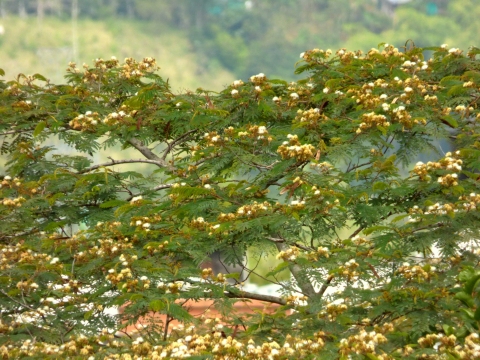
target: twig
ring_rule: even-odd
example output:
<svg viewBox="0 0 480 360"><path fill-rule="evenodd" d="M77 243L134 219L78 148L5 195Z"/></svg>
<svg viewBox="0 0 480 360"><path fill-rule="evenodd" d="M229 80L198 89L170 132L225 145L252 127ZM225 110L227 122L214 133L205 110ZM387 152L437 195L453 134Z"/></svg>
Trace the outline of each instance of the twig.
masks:
<svg viewBox="0 0 480 360"><path fill-rule="evenodd" d="M280 237L281 238L266 237L266 239L275 243L286 243L286 241L285 239ZM311 251L315 250L313 248L309 248L296 242L292 245L294 246L301 249L305 251Z"/></svg>
<svg viewBox="0 0 480 360"><path fill-rule="evenodd" d="M164 152L162 159L165 160L168 155L172 150L174 146L181 142L187 137L191 134L198 131L198 129L194 129L187 132L171 142L170 145L168 142L167 145L168 145L166 150Z"/></svg>
<svg viewBox="0 0 480 360"><path fill-rule="evenodd" d="M322 286L318 293L318 294L320 297L323 296L323 295L329 286L334 277L334 275L330 274L327 279L323 285Z"/></svg>
<svg viewBox="0 0 480 360"><path fill-rule="evenodd" d="M163 341L166 341L168 334L168 330L170 323L173 319L174 318L167 314L166 315L166 320L165 324L163 337Z"/></svg>
<svg viewBox="0 0 480 360"><path fill-rule="evenodd" d="M95 165L84 169L78 172L78 174L81 174L89 172L98 169L98 168L112 166L120 164L133 163L148 163L156 165L160 167L165 167L165 165L164 161L153 160L147 159L138 159L118 160L114 160L114 159L110 157L108 158L112 160L113 161Z"/></svg>
<svg viewBox="0 0 480 360"><path fill-rule="evenodd" d="M152 189L147 191L135 194L132 194L124 200L128 201L132 200L134 197L142 195L150 191L156 191L170 188L174 185L170 184L162 184L158 185Z"/></svg>

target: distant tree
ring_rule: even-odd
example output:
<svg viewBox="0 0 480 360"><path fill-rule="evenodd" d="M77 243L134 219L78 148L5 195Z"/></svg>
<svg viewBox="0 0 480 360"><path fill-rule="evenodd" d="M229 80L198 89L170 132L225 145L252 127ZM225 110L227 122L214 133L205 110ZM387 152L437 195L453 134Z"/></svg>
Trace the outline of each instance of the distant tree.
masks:
<svg viewBox="0 0 480 360"><path fill-rule="evenodd" d="M202 90L176 94L158 74L155 59L96 60L92 67L69 65L66 85L54 85L38 74L0 82L1 150L8 160L0 191L0 353L3 358L101 358L110 359L184 357L261 359L266 358L473 359L479 357L480 279L478 240L480 236L479 147L480 49L473 47L465 54L457 48L433 47L433 57L426 62L423 49L410 44L403 50L383 45L366 53L312 49L302 54L296 71L305 78L293 84L259 73L246 81L236 80L219 93ZM274 253L282 263L261 276L280 287L279 293L272 296L245 291L237 273L217 273L201 267L212 253L220 251L226 264L237 264L249 248L256 258L244 267L245 274L257 274L256 263L263 262L265 254ZM186 300L215 299L214 305L223 315L221 322L194 318L185 306ZM237 315L231 311L236 301L259 300L280 305L274 312ZM138 157L112 153L108 161L99 163L92 155L117 145L138 152ZM456 143L459 151L443 154L432 145L436 140L449 137ZM124 327L159 314L156 320L127 335ZM61 153L51 144L55 137L78 151L74 154ZM436 158L428 163L417 162L417 156L430 149ZM171 332L170 320L184 321L185 328ZM276 280L284 270L292 275L288 281ZM152 168L146 175L136 168L143 163ZM106 310L124 306L118 315Z"/></svg>

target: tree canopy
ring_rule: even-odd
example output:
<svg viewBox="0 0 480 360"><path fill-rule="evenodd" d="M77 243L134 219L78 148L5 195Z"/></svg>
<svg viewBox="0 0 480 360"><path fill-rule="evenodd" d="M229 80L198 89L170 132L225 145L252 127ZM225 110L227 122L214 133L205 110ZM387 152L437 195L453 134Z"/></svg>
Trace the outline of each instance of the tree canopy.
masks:
<svg viewBox="0 0 480 360"><path fill-rule="evenodd" d="M218 93L203 89L176 94L156 72L157 64L154 58L96 60L92 66L69 63L66 84L52 84L40 74L0 82L1 152L8 160L0 191L0 352L4 358L86 357L111 359L187 357L208 358L359 358L382 359L411 358L479 358L479 278L479 147L480 49L472 47L467 52L447 46L419 48L409 41L402 50L384 43L364 54L360 51L312 49L301 54L295 71L304 78L292 84L262 73L236 81ZM251 258L242 271L247 275L258 273L256 265L272 252L282 262L261 276L280 287L278 295L265 295L245 290L238 273L216 273L202 265L213 252L220 251L225 264L240 264L248 249ZM221 322L191 317L184 303L209 298L224 316ZM236 302L251 299L280 305L274 312L228 316ZM167 321L155 321L143 326L133 335L121 330L145 317L166 313ZM171 332L168 319L179 320L186 325ZM59 151L53 143L60 141L71 146L72 152ZM449 140L451 152L438 146L438 140ZM100 151L111 154L106 162L98 161ZM288 270L292 276L283 281L277 277ZM431 161L417 161L427 151ZM108 310L123 307L119 314Z"/></svg>

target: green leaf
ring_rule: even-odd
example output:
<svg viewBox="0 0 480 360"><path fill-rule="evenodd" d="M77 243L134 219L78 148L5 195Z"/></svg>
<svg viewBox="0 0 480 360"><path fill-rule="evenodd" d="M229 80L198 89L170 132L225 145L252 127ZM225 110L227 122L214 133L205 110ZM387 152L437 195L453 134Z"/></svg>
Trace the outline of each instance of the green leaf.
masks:
<svg viewBox="0 0 480 360"><path fill-rule="evenodd" d="M454 334L455 331L454 328L446 324L443 324L442 326L446 335L448 336L449 335Z"/></svg>
<svg viewBox="0 0 480 360"><path fill-rule="evenodd" d="M445 115L441 117L441 119L450 125L451 128L456 128L458 127L458 123L456 119L449 115Z"/></svg>
<svg viewBox="0 0 480 360"><path fill-rule="evenodd" d="M385 135L386 135L388 131L387 128L384 127L380 125L377 125L376 128L381 131L382 134Z"/></svg>
<svg viewBox="0 0 480 360"><path fill-rule="evenodd" d="M35 79L40 80L46 82L49 80L42 75L38 73L35 74L32 77Z"/></svg>
<svg viewBox="0 0 480 360"><path fill-rule="evenodd" d="M377 225L379 226L375 226L368 228L364 229L363 232L366 235L370 235L371 233L386 230L390 230L390 227L386 226Z"/></svg>
<svg viewBox="0 0 480 360"><path fill-rule="evenodd" d="M469 89L464 87L463 84L458 84L460 85L455 85L451 87L447 93L447 95L452 97L454 96L458 96L462 95L467 94L469 93Z"/></svg>
<svg viewBox="0 0 480 360"><path fill-rule="evenodd" d="M477 306L477 308L474 314L474 318L476 321L480 321L480 306Z"/></svg>
<svg viewBox="0 0 480 360"><path fill-rule="evenodd" d="M474 319L474 312L472 310L464 308L461 308L460 311L461 311L467 315L469 319Z"/></svg>
<svg viewBox="0 0 480 360"><path fill-rule="evenodd" d="M135 302L144 298L144 295L142 294L136 293L138 294L132 294L129 298L129 299L132 303L136 303Z"/></svg>
<svg viewBox="0 0 480 360"><path fill-rule="evenodd" d="M87 311L84 315L84 320L89 320L92 316L94 312L94 310L89 310L91 311Z"/></svg>
<svg viewBox="0 0 480 360"><path fill-rule="evenodd" d="M227 274L223 277L228 278L232 278L236 280L239 280L240 278L240 273L236 272L232 272L232 273Z"/></svg>
<svg viewBox="0 0 480 360"><path fill-rule="evenodd" d="M390 221L393 223L395 223L404 219L410 216L409 214L402 214L404 215L400 215L395 217Z"/></svg>
<svg viewBox="0 0 480 360"><path fill-rule="evenodd" d="M459 276L459 280L462 282L466 282L470 280L474 275L475 277L475 272L474 268L470 266L466 266L460 273Z"/></svg>
<svg viewBox="0 0 480 360"><path fill-rule="evenodd" d="M464 288L466 293L468 294L472 294L476 286L476 285L480 279L480 274L476 274L473 276L465 283Z"/></svg>
<svg viewBox="0 0 480 360"><path fill-rule="evenodd" d="M289 267L289 263L284 261L278 265L272 270L266 274L267 277L276 275L278 273L288 268Z"/></svg>
<svg viewBox="0 0 480 360"><path fill-rule="evenodd" d="M376 182L372 185L372 189L375 191L379 190L382 191L387 189L391 186L390 185L384 182L383 182L377 181L379 182Z"/></svg>
<svg viewBox="0 0 480 360"><path fill-rule="evenodd" d="M33 134L34 137L36 137L43 131L46 126L46 122L44 121L40 121L35 128Z"/></svg>
<svg viewBox="0 0 480 360"><path fill-rule="evenodd" d="M471 295L465 292L462 291L455 294L455 298L459 300L467 306L471 308L475 307L474 306L474 301Z"/></svg>
<svg viewBox="0 0 480 360"><path fill-rule="evenodd" d="M158 300L152 300L149 304L150 309L155 312L157 312L165 308L165 304L163 301L156 299Z"/></svg>
<svg viewBox="0 0 480 360"><path fill-rule="evenodd" d="M116 200L111 200L103 203L98 207L103 208L110 208L119 206L124 205L129 203L127 201L115 199Z"/></svg>

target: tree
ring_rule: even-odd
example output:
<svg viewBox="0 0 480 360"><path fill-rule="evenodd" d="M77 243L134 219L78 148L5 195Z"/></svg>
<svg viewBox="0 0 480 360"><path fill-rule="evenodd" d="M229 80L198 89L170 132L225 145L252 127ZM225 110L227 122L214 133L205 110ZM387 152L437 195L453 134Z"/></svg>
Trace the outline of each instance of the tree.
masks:
<svg viewBox="0 0 480 360"><path fill-rule="evenodd" d="M200 88L196 92L172 93L169 83L156 74L155 59L96 60L92 67L69 64L66 85L54 85L38 74L0 83L2 153L9 157L0 190L0 265L1 351L3 358L36 357L148 358L181 357L187 354L220 358L359 358L382 359L409 358L479 358L479 223L479 129L480 49L472 47L467 53L446 46L423 49L409 43L402 51L386 44L365 54L340 49L336 53L315 49L303 52L296 71L306 77L294 84L258 74L245 81L237 80L217 94ZM217 274L200 266L214 251L222 251L225 263L238 263L249 248L256 257L243 270L252 275L265 253L275 253L281 263L262 276L282 288L276 297L244 291L237 274ZM210 298L224 315L223 324L193 318L183 304L203 298ZM280 305L274 313L228 316L236 301L259 300ZM167 322L156 321L138 330L137 336L113 337L125 327L154 314L167 314ZM111 155L107 162L94 162L96 152L118 145L137 152L138 156ZM458 150L446 154L431 144L442 138L453 139ZM54 136L74 148L77 154L60 153L51 144ZM171 318L185 322L186 327L168 335ZM429 151L433 161L413 165L424 151ZM278 274L288 270L290 281L277 281ZM114 315L107 309L124 305L124 311ZM425 49L433 52L432 59L423 59ZM141 163L149 167L147 172L136 171Z"/></svg>

